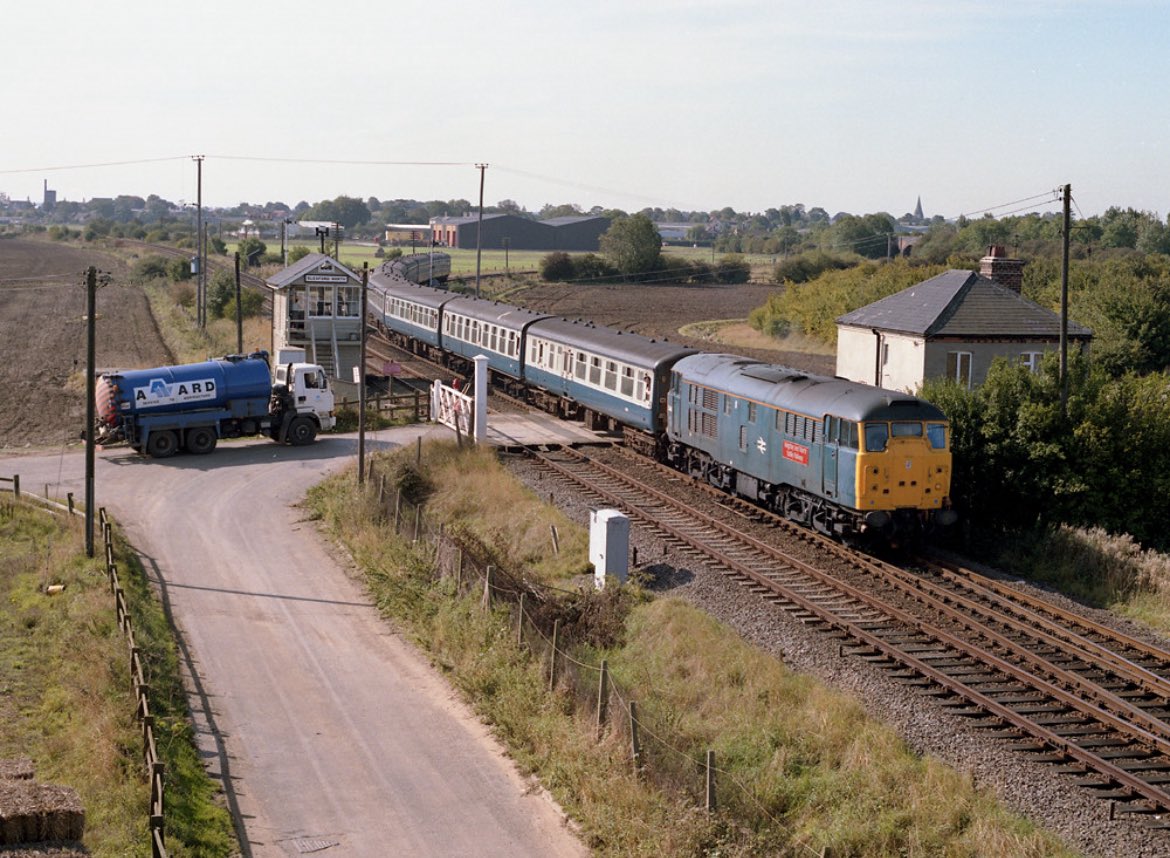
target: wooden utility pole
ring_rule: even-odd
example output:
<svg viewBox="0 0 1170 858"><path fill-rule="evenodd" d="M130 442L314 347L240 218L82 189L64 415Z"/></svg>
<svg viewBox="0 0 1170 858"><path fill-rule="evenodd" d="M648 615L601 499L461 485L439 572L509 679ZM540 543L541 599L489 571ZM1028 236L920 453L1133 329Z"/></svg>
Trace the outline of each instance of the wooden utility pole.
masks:
<svg viewBox="0 0 1170 858"><path fill-rule="evenodd" d="M1063 195L1062 257L1061 276L1060 337L1060 408L1062 419L1067 417L1068 383L1068 291L1071 219L1071 184L1065 184L1062 189Z"/></svg>
<svg viewBox="0 0 1170 858"><path fill-rule="evenodd" d="M196 243L198 274L197 272L196 296L197 326L202 329L206 324L206 284L205 273L206 261L204 247L202 201L202 164L204 159L203 155L191 156L197 165L197 228Z"/></svg>
<svg viewBox="0 0 1170 858"><path fill-rule="evenodd" d="M482 243L482 227L485 172L488 165L485 163L475 165L481 174L480 178L479 201L477 232L476 280L475 283L475 296L480 298L481 259Z"/></svg>
<svg viewBox="0 0 1170 858"><path fill-rule="evenodd" d="M234 255L235 271L236 320L237 332L237 354L243 355L242 304L241 273L240 270L240 255L237 249Z"/></svg>
<svg viewBox="0 0 1170 858"><path fill-rule="evenodd" d="M95 428L96 416L95 409L96 381L95 377L96 303L97 273L95 267L91 266L86 271L87 305L87 318L86 417L85 533L86 555L90 558L94 557L94 518Z"/></svg>
<svg viewBox="0 0 1170 858"><path fill-rule="evenodd" d="M366 331L366 320L368 293L368 262L363 261L362 279L360 300L359 363L358 380L359 392L358 453L358 485L363 485L365 481L365 437L366 415L366 366L367 354Z"/></svg>

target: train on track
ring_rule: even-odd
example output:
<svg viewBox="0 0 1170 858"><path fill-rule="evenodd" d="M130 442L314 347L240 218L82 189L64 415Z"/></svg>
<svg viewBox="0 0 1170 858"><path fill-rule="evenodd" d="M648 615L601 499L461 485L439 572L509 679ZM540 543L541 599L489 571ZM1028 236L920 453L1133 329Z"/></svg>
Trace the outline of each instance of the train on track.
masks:
<svg viewBox="0 0 1170 858"><path fill-rule="evenodd" d="M393 343L467 375L473 371L472 357L486 355L493 384L561 418L583 420L587 428L620 432L630 447L729 492L827 534L843 539L874 538L884 542L912 539L956 521L949 499L951 468L948 421L938 408L915 396L830 377L817 376L735 355L705 353L672 342L412 283L379 269L371 277L368 310Z"/></svg>

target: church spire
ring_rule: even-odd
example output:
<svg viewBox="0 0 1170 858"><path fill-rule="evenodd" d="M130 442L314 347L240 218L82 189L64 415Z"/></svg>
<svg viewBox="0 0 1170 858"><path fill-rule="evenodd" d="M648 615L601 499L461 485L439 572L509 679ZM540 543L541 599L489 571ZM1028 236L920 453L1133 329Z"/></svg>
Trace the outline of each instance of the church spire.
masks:
<svg viewBox="0 0 1170 858"><path fill-rule="evenodd" d="M916 220L923 220L924 216L922 207L921 196L919 195L917 200L917 204L914 212L914 216Z"/></svg>

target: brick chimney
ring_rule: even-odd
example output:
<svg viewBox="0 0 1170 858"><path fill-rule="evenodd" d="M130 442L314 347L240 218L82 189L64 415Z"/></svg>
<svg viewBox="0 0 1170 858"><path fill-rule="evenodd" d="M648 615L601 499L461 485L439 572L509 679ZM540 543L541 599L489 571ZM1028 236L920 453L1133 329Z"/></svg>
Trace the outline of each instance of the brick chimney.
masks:
<svg viewBox="0 0 1170 858"><path fill-rule="evenodd" d="M988 247L987 255L980 260L980 274L994 280L1000 284L1020 294L1022 285L1022 275L1025 262L1019 259L1009 258L1003 246L994 245Z"/></svg>

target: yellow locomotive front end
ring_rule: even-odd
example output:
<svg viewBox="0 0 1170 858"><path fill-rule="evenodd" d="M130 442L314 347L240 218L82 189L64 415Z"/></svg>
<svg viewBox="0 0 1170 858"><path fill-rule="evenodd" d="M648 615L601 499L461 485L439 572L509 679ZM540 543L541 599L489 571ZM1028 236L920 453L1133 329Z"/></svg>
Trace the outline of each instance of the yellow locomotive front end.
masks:
<svg viewBox="0 0 1170 858"><path fill-rule="evenodd" d="M861 445L856 461L855 482L857 505L868 528L888 530L893 526L899 531L912 525L922 528L953 523L956 517L949 502L952 465L949 438L949 425L943 420L872 420L862 423Z"/></svg>

